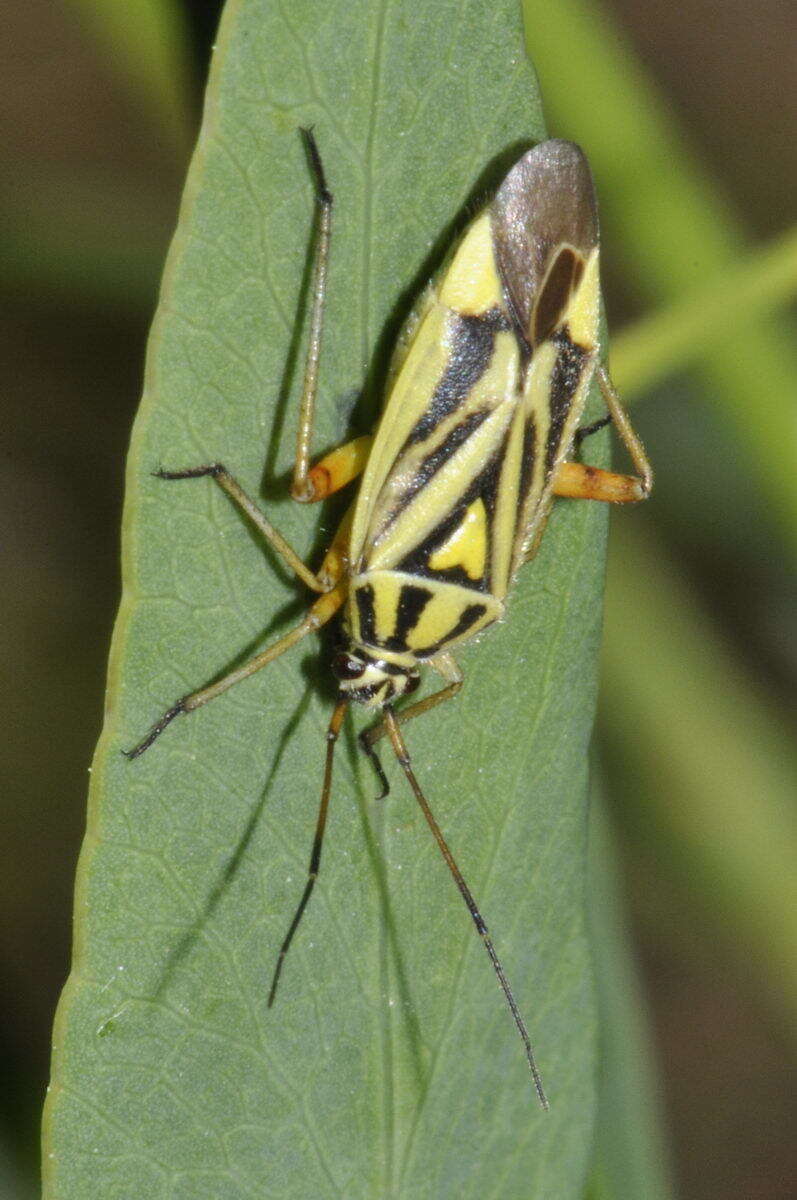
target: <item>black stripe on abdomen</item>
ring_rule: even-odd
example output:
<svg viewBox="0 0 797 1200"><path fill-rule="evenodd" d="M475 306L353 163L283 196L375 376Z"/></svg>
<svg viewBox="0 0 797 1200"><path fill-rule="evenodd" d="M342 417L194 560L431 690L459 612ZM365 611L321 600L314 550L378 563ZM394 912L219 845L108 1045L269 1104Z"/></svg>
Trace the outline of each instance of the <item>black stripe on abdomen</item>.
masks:
<svg viewBox="0 0 797 1200"><path fill-rule="evenodd" d="M477 602L465 607L460 615L459 619L445 637L440 639L435 643L422 651L423 657L431 656L456 639L464 635L480 620L487 610L487 605Z"/></svg>
<svg viewBox="0 0 797 1200"><path fill-rule="evenodd" d="M551 469L559 452L563 430L582 376L585 360L589 357L589 352L571 340L567 328L563 327L551 339L558 353L550 376L550 420L546 448L546 475Z"/></svg>
<svg viewBox="0 0 797 1200"><path fill-rule="evenodd" d="M450 356L428 406L409 434L406 445L423 441L465 398L488 368L494 351L496 333L509 327L505 315L496 309L479 316L453 316L450 336Z"/></svg>
<svg viewBox="0 0 797 1200"><path fill-rule="evenodd" d="M426 586L406 584L401 587L392 632L384 638L377 635L375 613L375 597L373 585L369 583L357 587L354 594L357 608L359 624L359 642L365 645L400 653L408 651L407 639L416 626L433 595L432 590Z"/></svg>
<svg viewBox="0 0 797 1200"><path fill-rule="evenodd" d="M386 649L397 652L403 652L408 650L407 638L419 621L423 612L433 596L432 591L426 587L408 584L401 587L399 595L394 632L387 638L380 642Z"/></svg>
<svg viewBox="0 0 797 1200"><path fill-rule="evenodd" d="M472 482L453 509L447 513L438 525L400 561L396 565L396 570L423 577L453 583L472 590L491 591L490 553L486 554L484 575L479 579L474 579L460 566L431 569L428 560L461 523L469 506L479 497L484 504L488 523L488 529L492 530L501 466L505 456L506 441L509 435L507 431L500 447L491 457L482 471Z"/></svg>
<svg viewBox="0 0 797 1200"><path fill-rule="evenodd" d="M355 589L355 599L357 607L359 624L359 641L366 645L376 645L376 639L374 596L374 590L372 584L365 584Z"/></svg>

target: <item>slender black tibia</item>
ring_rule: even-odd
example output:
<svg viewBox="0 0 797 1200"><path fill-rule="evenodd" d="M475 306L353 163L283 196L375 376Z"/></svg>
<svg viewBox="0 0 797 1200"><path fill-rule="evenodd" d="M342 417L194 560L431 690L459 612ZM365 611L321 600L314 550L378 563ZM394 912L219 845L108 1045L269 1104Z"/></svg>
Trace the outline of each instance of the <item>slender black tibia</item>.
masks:
<svg viewBox="0 0 797 1200"><path fill-rule="evenodd" d="M327 745L324 776L321 796L306 885L298 906L279 951L267 1002L269 1008L273 1005L284 961L311 895L318 875L330 795L335 744L348 706L348 700L343 698L338 701L333 712L327 734Z"/></svg>
<svg viewBox="0 0 797 1200"><path fill-rule="evenodd" d="M369 759L377 776L381 790L376 798L378 802L386 799L390 793L390 785L383 767L369 736L370 730L366 729L361 732L358 739L361 750Z"/></svg>
<svg viewBox="0 0 797 1200"><path fill-rule="evenodd" d="M135 759L145 752L153 743L174 718L186 711L185 704L185 699L182 699L165 712L153 726L141 742L130 750L123 750L122 753L129 759Z"/></svg>
<svg viewBox="0 0 797 1200"><path fill-rule="evenodd" d="M535 1089L541 1105L547 1111L549 1106L527 1029L511 990L508 980L491 939L485 922L448 846L446 841L414 774L408 752L399 728L399 723L391 706L385 706L384 713L386 730L397 758L406 776L419 805L469 911L477 931L482 939L498 979L524 1046Z"/></svg>
<svg viewBox="0 0 797 1200"><path fill-rule="evenodd" d="M586 426L577 429L574 438L574 444L577 449L585 439L612 423L612 417L610 413Z"/></svg>

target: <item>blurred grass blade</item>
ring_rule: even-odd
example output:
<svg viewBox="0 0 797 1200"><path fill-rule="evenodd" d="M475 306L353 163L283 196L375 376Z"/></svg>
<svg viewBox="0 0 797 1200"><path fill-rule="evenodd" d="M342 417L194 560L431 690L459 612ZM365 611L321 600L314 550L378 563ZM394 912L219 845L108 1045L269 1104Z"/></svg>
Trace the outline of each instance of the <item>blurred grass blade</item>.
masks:
<svg viewBox="0 0 797 1200"><path fill-rule="evenodd" d="M34 180L18 180L13 197L4 197L2 206L3 244L2 283L5 288L67 306L102 305L107 312L148 312L155 300L168 236L164 215L152 197L139 188L135 195L122 188L118 180L109 176L90 178L84 173L37 169ZM53 216L52 196L58 196L58 219Z"/></svg>
<svg viewBox="0 0 797 1200"><path fill-rule="evenodd" d="M687 145L675 121L610 18L592 4L561 0L554 23L538 0L524 0L527 38L539 47L547 107L559 132L585 142L598 178L605 231L624 244L637 291L664 308L619 340L611 359L630 394L684 354L700 364L708 398L736 433L738 455L752 468L768 514L793 543L797 530L797 474L794 469L794 407L786 400L797 392L797 358L787 321L766 313L770 298L793 290L794 242L791 232L762 255L736 266L745 251L745 234ZM794 948L793 916L796 900L793 865L797 836L792 815L797 766L782 714L766 702L752 679L732 664L709 617L699 610L674 568L627 517L616 521L610 566L604 656L602 727L638 784L624 817L640 836L655 842L658 859L665 846L668 870L681 877L726 936L738 936L783 1010L793 1017L797 1000L797 955ZM722 309L722 282L726 284L727 321Z"/></svg>
<svg viewBox="0 0 797 1200"><path fill-rule="evenodd" d="M590 921L595 957L601 1027L598 1117L596 1135L596 1160L587 1195L588 1200L669 1200L672 1194L666 1152L663 1144L647 1026L636 969L629 950L629 936L621 906L620 881L612 830L598 788L594 786L590 814Z"/></svg>
<svg viewBox="0 0 797 1200"><path fill-rule="evenodd" d="M166 703L220 672L292 621L305 600L207 480L166 486L151 471L223 459L256 495L266 465L270 512L300 552L327 540L335 518L277 502L292 455L298 382L295 323L314 204L297 126L314 124L336 199L317 447L346 434L353 398L367 380L365 408L351 426L368 428L398 321L447 246L453 222L543 129L514 0L376 5L300 0L283 7L239 0L224 11L202 129L149 347L145 396L133 436L124 527L124 597L111 651L107 721L94 764L87 835L77 882L74 967L56 1021L52 1086L44 1124L47 1200L90 1200L111 1195L189 1197L443 1197L583 1196L592 1145L596 1017L584 914L586 753L593 713L606 514L593 505L570 505L555 514L541 554L517 585L510 620L462 656L468 682L461 700L410 726L407 736L422 784L484 911L533 1034L552 1103L550 1115L538 1110L519 1043L456 890L395 768L392 796L380 805L349 730L339 753L323 871L273 1011L264 1006L274 955L303 884L317 802L330 688L311 645L170 728L145 757L131 765L118 752L138 739Z"/></svg>
<svg viewBox="0 0 797 1200"><path fill-rule="evenodd" d="M656 854L714 917L717 929L740 944L746 957L756 963L772 995L793 1024L797 1009L797 951L794 934L794 915L797 910L797 822L793 811L797 789L797 753L779 714L730 658L710 625L657 547L645 541L639 526L617 521L610 555L603 657L602 728L623 740L617 749L639 785L633 809L626 807L623 814L638 837L656 842Z"/></svg>
<svg viewBox="0 0 797 1200"><path fill-rule="evenodd" d="M181 155L193 136L194 124L191 109L190 49L184 6L177 0L127 0L124 4L110 3L106 0L68 0L69 5L79 17L87 32L106 48L107 56L128 82L132 90L150 110L156 122L159 137L173 139Z"/></svg>
<svg viewBox="0 0 797 1200"><path fill-rule="evenodd" d="M626 399L631 398L701 358L707 346L734 329L741 338L749 322L793 299L797 293L797 226L765 246L758 248L736 265L721 272L695 293L660 308L651 315L628 326L612 339L611 354L613 379Z"/></svg>
<svg viewBox="0 0 797 1200"><path fill-rule="evenodd" d="M559 0L553 21L550 6L540 0L523 0L527 41L536 50L546 105L555 133L584 143L596 174L605 232L624 247L638 293L654 303L678 302L708 279L720 276L747 248L744 232L689 149L676 123L617 28L595 3L578 0ZM797 355L790 326L775 316L755 314L753 307L742 337L730 326L706 342L698 365L706 384L706 395L736 431L740 448L751 460L773 520L793 545L797 539L797 491L793 455L784 454L783 447L794 443L795 412L784 404L784 397L797 395Z"/></svg>

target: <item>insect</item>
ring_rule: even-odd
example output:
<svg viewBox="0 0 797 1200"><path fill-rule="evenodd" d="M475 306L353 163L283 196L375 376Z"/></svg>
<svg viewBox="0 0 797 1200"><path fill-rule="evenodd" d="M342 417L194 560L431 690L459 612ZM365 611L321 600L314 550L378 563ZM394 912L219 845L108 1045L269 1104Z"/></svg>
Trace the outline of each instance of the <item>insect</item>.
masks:
<svg viewBox="0 0 797 1200"><path fill-rule="evenodd" d="M386 734L487 950L522 1041L539 1102L549 1107L528 1032L484 920L413 772L401 726L455 695L464 681L452 651L502 617L515 574L537 550L555 495L620 503L644 500L651 490L652 470L599 357L599 239L593 183L585 155L572 143L551 139L526 152L507 174L489 205L474 219L407 321L389 373L384 411L373 436L355 438L310 466L333 204L313 132L301 130L315 186L317 223L310 326L291 496L302 502L320 501L361 476L359 491L316 572L306 566L221 463L155 472L164 481L213 478L316 597L303 620L250 661L169 707L128 757L138 758L177 716L195 710L259 670L336 616L341 617L342 645L331 664L339 692L329 725L321 795L306 885L279 952L267 1003L273 1003L285 958L317 880L330 797L335 743L350 702L360 703L380 717L360 738L386 785L373 745ZM638 475L615 474L566 459L573 446L611 420L625 445ZM585 428L579 428L591 379L596 373L609 415ZM425 664L444 680L441 689L397 711L396 702L416 689Z"/></svg>

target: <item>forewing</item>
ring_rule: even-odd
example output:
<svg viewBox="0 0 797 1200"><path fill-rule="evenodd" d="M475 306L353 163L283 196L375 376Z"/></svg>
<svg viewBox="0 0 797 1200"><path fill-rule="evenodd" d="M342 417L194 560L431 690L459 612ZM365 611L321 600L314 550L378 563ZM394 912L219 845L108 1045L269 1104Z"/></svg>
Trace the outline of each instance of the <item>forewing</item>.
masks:
<svg viewBox="0 0 797 1200"><path fill-rule="evenodd" d="M511 170L496 193L491 208L497 265L517 326L531 348L538 346L550 335L561 319L564 307L578 284L583 265L598 244L597 209L591 173L584 153L571 142L550 139L527 152Z"/></svg>
<svg viewBox="0 0 797 1200"><path fill-rule="evenodd" d="M510 579L540 533L550 508L554 473L566 454L579 421L596 358L599 305L597 208L591 174L584 153L572 143L552 139L537 146L521 158L500 186L491 208L496 262L519 335L525 340L529 361L525 372L523 415L517 417L516 445L522 444L516 499L514 536L508 573Z"/></svg>
<svg viewBox="0 0 797 1200"><path fill-rule="evenodd" d="M501 451L512 416L521 396L519 345L495 261L491 214L488 209L472 222L443 273L423 299L423 312L397 371L362 482L353 523L351 545L352 568L355 572L369 569L436 570L424 565L447 545L443 560L451 558L450 537L467 510L483 492L485 538L489 538L489 515ZM480 577L480 588L489 588L489 563Z"/></svg>

